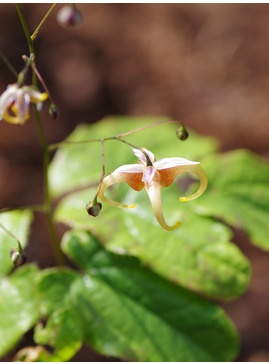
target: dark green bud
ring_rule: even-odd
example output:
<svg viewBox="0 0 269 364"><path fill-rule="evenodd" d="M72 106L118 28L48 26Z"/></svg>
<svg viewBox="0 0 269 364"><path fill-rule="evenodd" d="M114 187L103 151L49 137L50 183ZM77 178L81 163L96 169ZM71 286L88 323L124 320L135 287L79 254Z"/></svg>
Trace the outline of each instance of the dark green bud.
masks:
<svg viewBox="0 0 269 364"><path fill-rule="evenodd" d="M96 201L97 202L90 202L86 207L86 209L89 215L95 217L97 217L99 214L102 208L102 204Z"/></svg>
<svg viewBox="0 0 269 364"><path fill-rule="evenodd" d="M182 124L176 131L176 134L179 139L183 141L187 139L189 135L187 130L186 129Z"/></svg>
<svg viewBox="0 0 269 364"><path fill-rule="evenodd" d="M13 265L17 267L22 265L25 264L25 263L27 259L24 253L23 252L19 252L17 248L13 248L10 252L11 262L12 260Z"/></svg>
<svg viewBox="0 0 269 364"><path fill-rule="evenodd" d="M59 110L55 104L51 104L49 109L49 113L55 121L58 118L59 114Z"/></svg>

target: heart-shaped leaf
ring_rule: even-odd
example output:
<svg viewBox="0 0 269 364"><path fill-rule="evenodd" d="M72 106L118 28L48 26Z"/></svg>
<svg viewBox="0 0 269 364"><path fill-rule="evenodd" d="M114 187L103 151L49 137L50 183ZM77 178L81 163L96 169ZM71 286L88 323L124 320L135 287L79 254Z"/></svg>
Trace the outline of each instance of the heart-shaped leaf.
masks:
<svg viewBox="0 0 269 364"><path fill-rule="evenodd" d="M141 265L136 259L107 252L100 245L87 231L69 231L64 238L63 249L77 264L86 271L82 275L66 270L51 269L44 272L39 285L42 310L47 316L62 307L70 307L77 312L81 319L84 331L84 340L101 353L113 356L118 356L126 360L145 361L221 361L230 360L235 357L238 346L238 338L233 326L222 310L214 304L195 294L168 282Z"/></svg>
<svg viewBox="0 0 269 364"><path fill-rule="evenodd" d="M177 198L178 191L169 189L163 205L165 215L174 222L178 220L182 221L180 228L171 232L164 231L155 220L147 195L142 193L130 192L125 198L125 202L132 204L136 201L137 207L133 209L121 209L105 205L100 215L96 218L88 216L85 207L85 203L91 194L91 191L78 192L63 199L56 211L56 219L61 222L80 227L89 228L105 243L107 248L116 252L123 252L137 256L144 263L151 267L155 271L174 282L192 290L197 291L212 297L222 299L231 298L242 294L248 285L250 272L249 262L236 246L230 242L231 232L229 228L212 219L194 214L187 203L180 203Z"/></svg>

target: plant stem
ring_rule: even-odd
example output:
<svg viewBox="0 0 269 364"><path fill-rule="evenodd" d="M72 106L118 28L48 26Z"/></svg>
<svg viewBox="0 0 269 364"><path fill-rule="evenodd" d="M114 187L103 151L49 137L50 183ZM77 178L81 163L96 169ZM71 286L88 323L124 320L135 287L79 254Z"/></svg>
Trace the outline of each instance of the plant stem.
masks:
<svg viewBox="0 0 269 364"><path fill-rule="evenodd" d="M28 209L34 211L44 212L46 209L43 203L39 205L29 205L21 206L13 208L6 208L0 209L0 213L2 213L17 210L21 210Z"/></svg>
<svg viewBox="0 0 269 364"><path fill-rule="evenodd" d="M0 50L0 57L5 64L9 69L15 77L16 78L18 77L18 73L17 72L15 69L8 60L2 52Z"/></svg>
<svg viewBox="0 0 269 364"><path fill-rule="evenodd" d="M48 177L49 157L49 151L44 134L43 128L41 122L39 113L35 104L34 106L35 118L37 123L38 131L42 150L43 154L43 162L44 184L45 212L47 219L50 234L51 238L54 255L58 265L64 265L65 263L63 255L60 249L59 243L55 226L53 220L52 203L50 193Z"/></svg>
<svg viewBox="0 0 269 364"><path fill-rule="evenodd" d="M184 125L182 123L176 120L166 120L168 121L163 121L142 127L128 132L116 135L117 136L108 137L101 139L89 139L77 141L65 141L49 145L49 150L52 151L63 145L68 145L81 144L93 142L98 142L110 140L118 140L130 145L131 146L137 149L141 149L140 148L129 143L128 142L121 139L124 136L130 135L134 133L139 132L146 129L164 124L171 123L176 123L180 125Z"/></svg>
<svg viewBox="0 0 269 364"><path fill-rule="evenodd" d="M16 3L16 6L18 14L20 18L21 23L26 37L29 48L30 54L34 54L34 46L33 41L31 37L30 33L28 29L28 27L23 14L21 8L20 4Z"/></svg>
<svg viewBox="0 0 269 364"><path fill-rule="evenodd" d="M50 235L55 259L58 265L63 265L65 264L63 255L61 251L58 239L56 230L53 219L52 202L50 192L48 179L49 155L49 151L47 143L45 137L39 113L37 109L36 105L33 105L38 132L43 155L44 194L44 211L46 215ZM33 39L31 38L29 30L19 4L16 4L16 6L28 44L30 52L30 58L33 57L33 64L35 61L35 55ZM33 83L36 87L37 82L37 78L35 72L33 72ZM48 14L44 17L47 18ZM39 26L41 27L43 23Z"/></svg>
<svg viewBox="0 0 269 364"><path fill-rule="evenodd" d="M138 132L139 132L146 129L157 126L164 124L171 123L176 123L182 125L182 123L177 120L165 120L167 121L163 121L148 125L144 127L139 128L125 133L119 134L116 137L118 138Z"/></svg>
<svg viewBox="0 0 269 364"><path fill-rule="evenodd" d="M35 30L31 37L31 38L33 41L36 37L39 31L48 17L49 15L56 5L56 3L54 3L50 8L41 21Z"/></svg>
<svg viewBox="0 0 269 364"><path fill-rule="evenodd" d="M21 244L18 238L12 233L1 223L0 224L0 228L3 230L11 237L17 242L20 252L22 252L22 249Z"/></svg>
<svg viewBox="0 0 269 364"><path fill-rule="evenodd" d="M101 185L105 176L105 158L104 143L104 139L100 139L101 146L102 150L102 172L100 181L98 186L97 191L93 200L97 201L97 198L101 188Z"/></svg>
<svg viewBox="0 0 269 364"><path fill-rule="evenodd" d="M31 64L32 70L33 68L34 74L35 74L42 85L50 100L54 105L54 102L50 93L50 92L47 87L42 77L36 67L35 63L32 62Z"/></svg>

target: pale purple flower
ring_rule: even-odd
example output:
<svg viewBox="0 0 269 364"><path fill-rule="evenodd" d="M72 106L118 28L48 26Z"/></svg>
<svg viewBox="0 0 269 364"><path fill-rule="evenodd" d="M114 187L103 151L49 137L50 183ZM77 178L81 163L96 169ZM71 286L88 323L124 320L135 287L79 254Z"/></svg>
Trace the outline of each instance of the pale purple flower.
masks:
<svg viewBox="0 0 269 364"><path fill-rule="evenodd" d="M13 124L24 124L26 120L30 117L29 112L30 103L36 103L38 108L40 109L42 105L42 102L46 100L48 96L46 93L41 93L30 87L26 86L20 87L16 84L9 85L4 93L0 96L0 119Z"/></svg>

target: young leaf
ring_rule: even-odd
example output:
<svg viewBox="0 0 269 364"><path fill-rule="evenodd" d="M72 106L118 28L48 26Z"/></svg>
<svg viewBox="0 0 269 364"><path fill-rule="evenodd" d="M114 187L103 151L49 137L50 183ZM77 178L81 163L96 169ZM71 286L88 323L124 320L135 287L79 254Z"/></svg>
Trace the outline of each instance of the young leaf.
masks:
<svg viewBox="0 0 269 364"><path fill-rule="evenodd" d="M0 223L14 235L18 238L22 246L25 247L27 243L29 233L30 225L32 221L32 214L30 210L13 210L13 211L1 213L0 216ZM8 233L1 229L0 230L0 277L8 273L13 267L10 255L10 251L15 247L17 247L17 243L15 239L11 237Z"/></svg>
<svg viewBox="0 0 269 364"><path fill-rule="evenodd" d="M244 150L238 150L220 155L216 155L209 158L204 161L203 166L208 176L209 184L206 192L198 199L192 202L197 212L223 219L229 224L243 229L248 233L253 243L269 252L269 164L256 155Z"/></svg>
<svg viewBox="0 0 269 364"><path fill-rule="evenodd" d="M177 282L187 288L215 298L224 299L235 297L243 293L248 286L250 273L249 262L236 246L230 242L231 232L229 228L211 219L194 214L187 203L180 203L178 199L179 191L168 189L163 207L165 215L173 222L181 219L182 223L179 229L169 232L162 229L156 221L146 194L131 191L125 198L125 203L137 203L137 207L133 209L121 209L105 205L100 215L96 218L89 217L85 211L85 202L92 192L86 191L76 193L67 197L61 202L56 211L56 219L67 224L84 228L90 228L105 243L107 248L113 251L123 252L137 256L143 263L148 265L153 270L174 282Z"/></svg>
<svg viewBox="0 0 269 364"><path fill-rule="evenodd" d="M65 236L63 246L65 252L81 266L86 272L81 276L77 273L56 269L44 271L39 285L43 312L49 315L61 307L71 307L79 314L84 330L84 340L102 354L121 357L126 360L143 361L223 361L235 358L238 347L238 338L233 326L222 310L214 304L197 295L175 285L165 280L141 266L137 260L129 257L116 255L105 251L89 233L84 231L70 231Z"/></svg>
<svg viewBox="0 0 269 364"><path fill-rule="evenodd" d="M25 265L25 266L18 268L10 277L4 278L0 281L0 313L1 311L0 320L0 356L2 356L15 346L16 343L20 340L21 336L31 328L39 318L39 309L36 294L36 287L35 283L38 275L38 271L35 265Z"/></svg>

